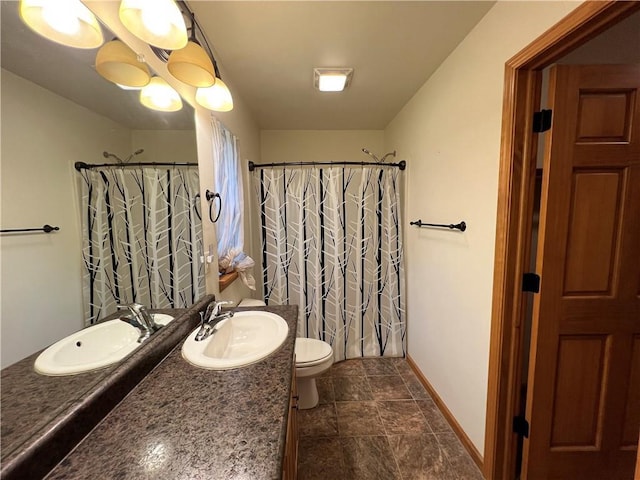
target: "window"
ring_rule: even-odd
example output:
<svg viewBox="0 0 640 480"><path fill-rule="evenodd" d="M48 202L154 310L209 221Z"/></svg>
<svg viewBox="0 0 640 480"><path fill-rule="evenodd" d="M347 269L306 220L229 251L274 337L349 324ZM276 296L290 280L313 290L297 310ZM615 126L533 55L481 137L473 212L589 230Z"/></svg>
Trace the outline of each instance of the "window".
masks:
<svg viewBox="0 0 640 480"><path fill-rule="evenodd" d="M216 192L220 194L221 207L220 215L216 224L217 240L218 244L219 270L225 272L237 271L245 284L251 289L255 289L255 282L249 270L254 266L254 261L243 252L244 245L243 216L244 207L242 177L239 161L238 148L238 139L216 119L212 116L214 177Z"/></svg>

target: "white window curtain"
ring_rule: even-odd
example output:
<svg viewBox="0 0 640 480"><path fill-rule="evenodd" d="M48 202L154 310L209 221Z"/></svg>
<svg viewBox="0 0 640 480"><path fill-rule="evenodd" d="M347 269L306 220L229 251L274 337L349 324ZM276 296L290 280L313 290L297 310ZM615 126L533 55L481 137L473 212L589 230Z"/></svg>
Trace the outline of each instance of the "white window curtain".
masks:
<svg viewBox="0 0 640 480"><path fill-rule="evenodd" d="M239 161L237 137L222 125L216 118L212 116L214 178L216 191L221 196L221 208L216 227L218 246L219 268L221 273L237 271L244 284L251 289L255 291L255 281L251 271L255 262L243 252L244 244L243 213L244 209L242 176Z"/></svg>

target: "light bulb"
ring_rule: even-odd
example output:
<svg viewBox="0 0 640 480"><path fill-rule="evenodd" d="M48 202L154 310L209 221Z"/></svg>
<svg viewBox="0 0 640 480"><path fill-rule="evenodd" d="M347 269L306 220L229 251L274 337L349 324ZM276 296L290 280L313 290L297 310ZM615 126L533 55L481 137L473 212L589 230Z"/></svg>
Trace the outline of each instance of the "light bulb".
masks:
<svg viewBox="0 0 640 480"><path fill-rule="evenodd" d="M182 12L174 0L121 0L119 8L119 18L126 28L137 37L149 44L162 49L173 50L184 48L188 41L188 35Z"/></svg>
<svg viewBox="0 0 640 480"><path fill-rule="evenodd" d="M73 35L79 32L80 28L80 22L77 16L70 14L68 7L68 5L61 5L61 3L52 2L48 4L43 5L42 12L43 20L48 23L50 27L61 33L68 35ZM68 4L70 2L64 2Z"/></svg>
<svg viewBox="0 0 640 480"><path fill-rule="evenodd" d="M331 75L321 75L319 79L319 90L327 92L336 92L343 91L346 84L347 76L342 74L335 74Z"/></svg>
<svg viewBox="0 0 640 480"><path fill-rule="evenodd" d="M103 42L102 30L96 18L86 6L79 0L20 0L20 16L24 23L37 33L50 40L70 47L91 49L99 47Z"/></svg>
<svg viewBox="0 0 640 480"><path fill-rule="evenodd" d="M141 20L145 28L146 28L156 36L164 36L169 33L171 28L171 24L165 20L165 19L162 15L162 11L155 10L151 10L147 9L142 11L141 16Z"/></svg>
<svg viewBox="0 0 640 480"><path fill-rule="evenodd" d="M140 102L145 106L151 109L168 112L179 111L182 107L182 101L178 93L163 79L159 77L153 77L147 86L143 87L140 93Z"/></svg>
<svg viewBox="0 0 640 480"><path fill-rule="evenodd" d="M222 112L227 112L233 109L233 100L230 92L227 86L220 78L216 78L214 85L206 88L198 88L196 92L196 102L200 105L210 110Z"/></svg>

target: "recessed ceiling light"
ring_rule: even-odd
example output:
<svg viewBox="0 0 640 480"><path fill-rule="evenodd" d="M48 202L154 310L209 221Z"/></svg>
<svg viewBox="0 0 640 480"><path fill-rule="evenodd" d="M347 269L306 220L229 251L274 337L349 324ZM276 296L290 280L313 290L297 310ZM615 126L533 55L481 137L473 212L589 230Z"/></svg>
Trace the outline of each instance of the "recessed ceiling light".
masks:
<svg viewBox="0 0 640 480"><path fill-rule="evenodd" d="M353 72L353 68L314 68L314 86L324 92L336 92L343 91L350 83Z"/></svg>

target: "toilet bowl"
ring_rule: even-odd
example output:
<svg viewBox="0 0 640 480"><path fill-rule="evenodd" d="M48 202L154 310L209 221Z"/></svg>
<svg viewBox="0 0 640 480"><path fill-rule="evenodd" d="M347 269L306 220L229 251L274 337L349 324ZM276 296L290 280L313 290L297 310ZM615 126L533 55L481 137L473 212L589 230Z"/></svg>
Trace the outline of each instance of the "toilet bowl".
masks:
<svg viewBox="0 0 640 480"><path fill-rule="evenodd" d="M298 405L299 409L308 409L313 408L318 405L319 399L315 378L327 371L333 365L333 351L331 346L327 343L320 340L305 338L297 338L295 342L296 370L296 378L298 397L299 395Z"/></svg>
<svg viewBox="0 0 640 480"><path fill-rule="evenodd" d="M296 371L296 379L298 398L298 409L310 409L318 406L319 398L315 378L327 371L333 365L333 351L331 346L326 342L319 340L307 338L296 338L295 343ZM266 306L264 301L248 298L244 298L238 303L237 307L257 307Z"/></svg>

